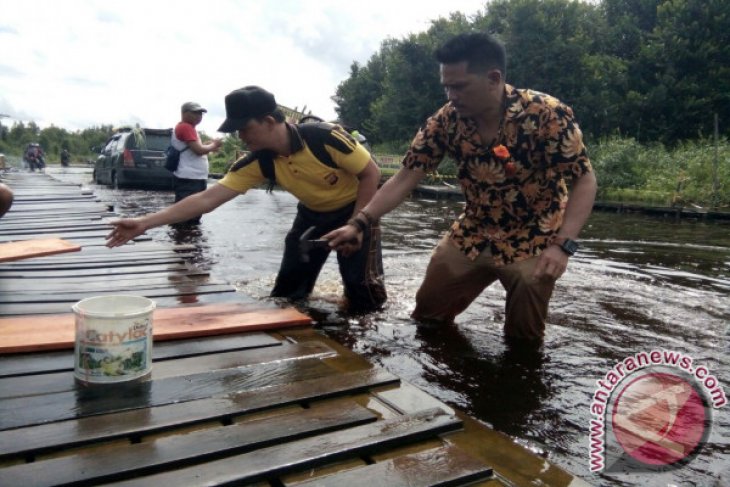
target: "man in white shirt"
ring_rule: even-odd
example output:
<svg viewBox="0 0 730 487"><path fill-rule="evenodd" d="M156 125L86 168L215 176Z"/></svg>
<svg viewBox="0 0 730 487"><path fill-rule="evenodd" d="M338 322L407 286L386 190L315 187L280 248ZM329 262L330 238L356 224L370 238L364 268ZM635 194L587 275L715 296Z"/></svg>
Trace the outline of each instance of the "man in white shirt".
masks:
<svg viewBox="0 0 730 487"><path fill-rule="evenodd" d="M203 114L208 111L196 102L185 102L181 108L181 121L176 125L172 135L171 142L174 147L181 151L179 166L174 172L175 202L206 189L209 170L207 154L214 152L221 146L221 139L215 139L206 144L202 143L195 127L202 121ZM185 223L200 223L200 214L196 217L191 219Z"/></svg>

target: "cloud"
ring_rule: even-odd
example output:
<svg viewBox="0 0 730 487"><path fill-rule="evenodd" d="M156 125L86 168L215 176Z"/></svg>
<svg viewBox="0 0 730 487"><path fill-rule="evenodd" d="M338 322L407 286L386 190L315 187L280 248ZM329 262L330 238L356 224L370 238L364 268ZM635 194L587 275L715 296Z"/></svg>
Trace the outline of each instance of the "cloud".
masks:
<svg viewBox="0 0 730 487"><path fill-rule="evenodd" d="M421 0L417 7L407 2L370 0L366 3L347 0L222 0L205 4L192 0L179 0L174 3L143 0L128 0L111 8L109 2L100 0L67 0L60 2L1 0L2 22L0 28L3 56L0 66L0 92L6 101L7 113L16 119L75 130L103 124L121 125L138 122L145 127L170 127L178 120L180 103L194 99L210 109L199 128L213 136L224 117L223 96L232 90L248 84L258 84L272 91L282 105L301 108L305 105L323 118L335 118L332 96L338 84L347 78L352 61L366 62L387 37L397 38L427 29L429 22L456 9L442 0ZM458 9L474 14L485 2L477 0L460 0Z"/></svg>
<svg viewBox="0 0 730 487"><path fill-rule="evenodd" d="M0 78L5 77L13 77L20 78L24 76L24 73L18 69L14 67L0 64Z"/></svg>

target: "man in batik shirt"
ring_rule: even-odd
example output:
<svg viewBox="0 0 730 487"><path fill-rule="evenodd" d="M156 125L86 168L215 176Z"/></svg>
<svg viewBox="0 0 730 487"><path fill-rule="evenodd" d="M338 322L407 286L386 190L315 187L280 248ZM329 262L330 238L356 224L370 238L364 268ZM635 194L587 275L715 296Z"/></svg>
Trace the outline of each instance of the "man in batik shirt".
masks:
<svg viewBox="0 0 730 487"><path fill-rule="evenodd" d="M505 83L505 52L503 46L487 34L474 33L455 36L437 51L441 81L449 101L427 120L414 139L402 163L404 167L386 183L353 222L326 235L332 246L346 253L356 246L348 242L361 235L363 226L374 222L401 203L428 173L434 172L445 155L457 161L458 177L466 200L464 211L435 249L418 293L413 318L420 320L451 322L490 284L499 279L507 292L506 304L505 335L510 338L537 340L543 339L549 302L555 282L564 273L569 258L578 248L576 240L591 211L596 191L596 180L571 109L553 97L533 91L517 89ZM565 181L571 181L570 193Z"/></svg>

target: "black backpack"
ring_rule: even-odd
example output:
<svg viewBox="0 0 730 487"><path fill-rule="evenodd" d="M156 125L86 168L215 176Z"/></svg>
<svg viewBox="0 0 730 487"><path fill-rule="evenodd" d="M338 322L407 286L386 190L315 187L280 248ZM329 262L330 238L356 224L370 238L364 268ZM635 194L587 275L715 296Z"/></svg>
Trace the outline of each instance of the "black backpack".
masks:
<svg viewBox="0 0 730 487"><path fill-rule="evenodd" d="M348 154L352 152L352 148L333 135L332 131L337 131L341 135L354 142L354 138L339 126L326 122L308 122L297 124L288 125L306 144L320 162L332 168L339 168L324 146L329 145L342 152ZM236 171L257 160L263 175L268 181L267 192L271 192L276 184L274 161L276 154L270 150L259 150L249 154L237 162L230 168L229 172Z"/></svg>

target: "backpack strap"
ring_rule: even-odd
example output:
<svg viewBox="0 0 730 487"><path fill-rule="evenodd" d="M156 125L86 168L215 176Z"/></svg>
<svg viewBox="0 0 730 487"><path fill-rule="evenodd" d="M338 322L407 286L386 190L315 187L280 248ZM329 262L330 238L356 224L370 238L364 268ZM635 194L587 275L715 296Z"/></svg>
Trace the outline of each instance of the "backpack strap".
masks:
<svg viewBox="0 0 730 487"><path fill-rule="evenodd" d="M301 140L303 140L318 160L322 163L333 168L338 168L338 166L332 158L325 146L327 145L344 154L349 154L353 152L357 143L353 137L338 125L326 122L308 122L297 125L292 125L294 133L296 133Z"/></svg>
<svg viewBox="0 0 730 487"><path fill-rule="evenodd" d="M250 153L246 156L235 163L229 170L229 172L234 172L250 164L255 161L258 161L262 175L268 180L267 192L272 192L276 181L275 174L274 161L275 155L273 151L269 150L258 150Z"/></svg>

